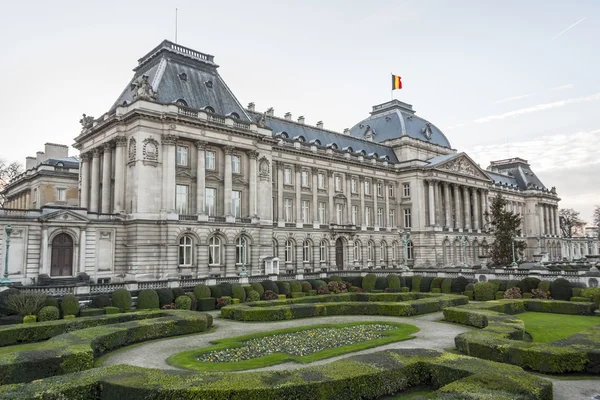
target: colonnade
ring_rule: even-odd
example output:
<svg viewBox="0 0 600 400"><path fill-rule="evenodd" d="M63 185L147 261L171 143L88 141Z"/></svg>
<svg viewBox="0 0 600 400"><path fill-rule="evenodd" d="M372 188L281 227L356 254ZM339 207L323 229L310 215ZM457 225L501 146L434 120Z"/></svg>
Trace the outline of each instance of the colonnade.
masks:
<svg viewBox="0 0 600 400"><path fill-rule="evenodd" d="M558 209L558 206L554 204L543 203L539 203L538 207L539 221L540 224L539 229L541 235L560 236L561 234Z"/></svg>

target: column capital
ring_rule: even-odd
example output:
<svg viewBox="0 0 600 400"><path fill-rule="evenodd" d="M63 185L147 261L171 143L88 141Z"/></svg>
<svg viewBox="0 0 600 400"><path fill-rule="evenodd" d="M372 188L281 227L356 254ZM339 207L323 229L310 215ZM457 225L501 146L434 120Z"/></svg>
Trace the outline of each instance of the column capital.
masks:
<svg viewBox="0 0 600 400"><path fill-rule="evenodd" d="M113 144L110 142L105 142L103 145L103 152L108 153L110 153L112 150Z"/></svg>
<svg viewBox="0 0 600 400"><path fill-rule="evenodd" d="M301 165L297 164L293 164L294 172L298 174L299 173L301 173L302 169L303 169Z"/></svg>
<svg viewBox="0 0 600 400"><path fill-rule="evenodd" d="M174 146L175 146L177 141L177 137L176 135L168 134L165 134L161 135L161 140L163 145Z"/></svg>
<svg viewBox="0 0 600 400"><path fill-rule="evenodd" d="M115 139L115 143L116 147L125 147L127 144L127 138L124 136L117 136Z"/></svg>
<svg viewBox="0 0 600 400"><path fill-rule="evenodd" d="M206 146L207 146L207 142L206 141L196 140L194 143L194 144L198 150L205 150Z"/></svg>
<svg viewBox="0 0 600 400"><path fill-rule="evenodd" d="M318 168L316 167L311 167L311 172L313 175L317 175L318 173Z"/></svg>
<svg viewBox="0 0 600 400"><path fill-rule="evenodd" d="M101 151L100 147L97 147L91 150L93 158L98 158L100 157L102 152Z"/></svg>
<svg viewBox="0 0 600 400"><path fill-rule="evenodd" d="M327 173L328 177L332 177L334 173L334 171L332 170L327 170Z"/></svg>
<svg viewBox="0 0 600 400"><path fill-rule="evenodd" d="M82 162L89 162L91 160L92 156L91 152L87 151L89 152L86 152L80 153L80 158Z"/></svg>
<svg viewBox="0 0 600 400"><path fill-rule="evenodd" d="M259 154L258 151L254 150L248 150L246 152L250 159L257 159Z"/></svg>
<svg viewBox="0 0 600 400"><path fill-rule="evenodd" d="M277 169L283 169L284 167L284 162L280 161L274 161L274 164Z"/></svg>
<svg viewBox="0 0 600 400"><path fill-rule="evenodd" d="M232 155L235 149L234 147L230 146L225 146L223 149L225 154L228 155Z"/></svg>
<svg viewBox="0 0 600 400"><path fill-rule="evenodd" d="M449 187L451 183L447 181L441 181L441 182L445 188L448 188Z"/></svg>

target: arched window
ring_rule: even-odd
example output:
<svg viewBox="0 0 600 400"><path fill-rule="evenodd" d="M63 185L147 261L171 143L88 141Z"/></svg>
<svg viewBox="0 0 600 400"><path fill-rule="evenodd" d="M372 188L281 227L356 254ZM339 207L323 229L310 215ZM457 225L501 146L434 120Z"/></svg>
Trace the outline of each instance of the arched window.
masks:
<svg viewBox="0 0 600 400"><path fill-rule="evenodd" d="M478 262L479 252L479 243L476 241L474 241L472 246L473 260L473 264L475 264Z"/></svg>
<svg viewBox="0 0 600 400"><path fill-rule="evenodd" d="M398 244L397 242L393 242L392 245L392 261L394 261L398 260Z"/></svg>
<svg viewBox="0 0 600 400"><path fill-rule="evenodd" d="M458 265L458 264L462 263L462 247L459 241L457 239L455 242L453 257L453 261L454 265Z"/></svg>
<svg viewBox="0 0 600 400"><path fill-rule="evenodd" d="M380 245L380 261L387 261L387 247L385 242L381 242Z"/></svg>
<svg viewBox="0 0 600 400"><path fill-rule="evenodd" d="M319 258L321 262L326 262L327 260L327 252L328 248L327 243L324 239L320 243L319 255L320 257Z"/></svg>
<svg viewBox="0 0 600 400"><path fill-rule="evenodd" d="M205 106L204 109L206 111L210 113L215 113L215 111L213 107L209 106Z"/></svg>
<svg viewBox="0 0 600 400"><path fill-rule="evenodd" d="M209 265L220 265L221 263L221 240L219 237L213 236L209 241Z"/></svg>
<svg viewBox="0 0 600 400"><path fill-rule="evenodd" d="M272 256L274 257L278 257L278 243L276 239L274 238L273 237L272 244Z"/></svg>
<svg viewBox="0 0 600 400"><path fill-rule="evenodd" d="M192 254L193 242L191 236L182 236L179 241L179 266L191 266L193 261L192 258Z"/></svg>
<svg viewBox="0 0 600 400"><path fill-rule="evenodd" d="M248 238L244 238L242 241L242 237L239 237L236 241L236 264L244 264L248 265L248 259L250 258L249 253Z"/></svg>
<svg viewBox="0 0 600 400"><path fill-rule="evenodd" d="M409 260L413 260L414 258L413 245L412 241L409 241L407 244L407 259Z"/></svg>
<svg viewBox="0 0 600 400"><path fill-rule="evenodd" d="M373 242L368 242L367 257L367 261L373 261L374 259L374 246Z"/></svg>
<svg viewBox="0 0 600 400"><path fill-rule="evenodd" d="M240 119L240 118L239 114L235 112L231 112L230 114L229 112L229 116L235 119Z"/></svg>
<svg viewBox="0 0 600 400"><path fill-rule="evenodd" d="M312 249L311 242L308 240L304 240L303 245L303 262L310 262L312 259Z"/></svg>
<svg viewBox="0 0 600 400"><path fill-rule="evenodd" d="M178 105L184 106L186 107L188 106L187 102L183 99L178 99L175 103Z"/></svg>
<svg viewBox="0 0 600 400"><path fill-rule="evenodd" d="M361 257L361 247L360 242L356 241L354 242L353 251L353 257L354 261L360 261Z"/></svg>
<svg viewBox="0 0 600 400"><path fill-rule="evenodd" d="M285 262L292 262L294 258L294 247L293 242L291 239L287 239L285 243Z"/></svg>
<svg viewBox="0 0 600 400"><path fill-rule="evenodd" d="M447 265L451 264L451 248L449 240L445 240L443 244L443 262L446 266Z"/></svg>

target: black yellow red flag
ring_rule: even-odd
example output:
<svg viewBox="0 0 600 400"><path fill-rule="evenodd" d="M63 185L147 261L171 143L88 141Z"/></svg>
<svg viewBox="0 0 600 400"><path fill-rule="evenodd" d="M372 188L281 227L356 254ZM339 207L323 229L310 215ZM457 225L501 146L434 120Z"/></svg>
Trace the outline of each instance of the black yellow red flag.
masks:
<svg viewBox="0 0 600 400"><path fill-rule="evenodd" d="M400 76L394 75L392 73L392 90L401 89L402 89L402 85L401 78Z"/></svg>

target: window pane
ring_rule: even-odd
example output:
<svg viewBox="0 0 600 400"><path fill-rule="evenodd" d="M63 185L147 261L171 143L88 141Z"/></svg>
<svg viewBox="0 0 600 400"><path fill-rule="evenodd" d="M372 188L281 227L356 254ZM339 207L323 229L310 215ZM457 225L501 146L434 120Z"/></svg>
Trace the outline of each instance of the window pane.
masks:
<svg viewBox="0 0 600 400"><path fill-rule="evenodd" d="M233 216L237 218L241 216L241 191L232 191L232 201L231 205L232 209L231 211Z"/></svg>
<svg viewBox="0 0 600 400"><path fill-rule="evenodd" d="M240 173L240 168L241 160L239 156L232 155L232 172L235 173Z"/></svg>
<svg viewBox="0 0 600 400"><path fill-rule="evenodd" d="M184 166L188 166L188 147L186 146L178 146L177 149L177 165Z"/></svg>
<svg viewBox="0 0 600 400"><path fill-rule="evenodd" d="M205 199L205 213L210 216L214 216L216 213L216 189L214 188L206 188L205 193L206 194Z"/></svg>
<svg viewBox="0 0 600 400"><path fill-rule="evenodd" d="M176 185L176 208L179 214L188 214L188 186L182 185Z"/></svg>
<svg viewBox="0 0 600 400"><path fill-rule="evenodd" d="M215 152L209 151L207 151L206 154L206 169L215 169Z"/></svg>

